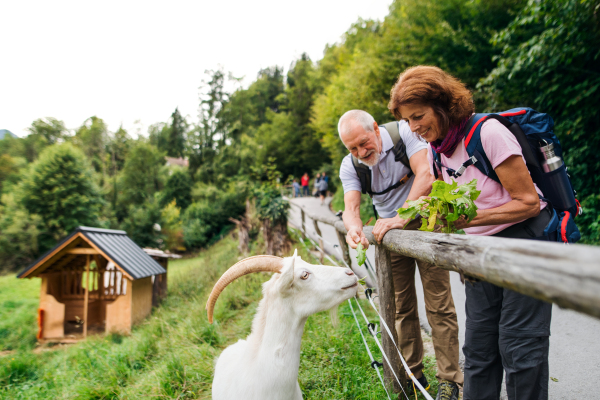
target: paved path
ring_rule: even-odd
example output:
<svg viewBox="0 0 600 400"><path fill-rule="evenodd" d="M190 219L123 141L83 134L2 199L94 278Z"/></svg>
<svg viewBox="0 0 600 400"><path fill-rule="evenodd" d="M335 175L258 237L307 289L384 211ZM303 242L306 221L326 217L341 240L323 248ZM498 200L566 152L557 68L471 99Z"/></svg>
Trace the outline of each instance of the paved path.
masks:
<svg viewBox="0 0 600 400"><path fill-rule="evenodd" d="M582 399L591 399L600 398L597 387L600 380L600 320L570 310L562 309L554 304L551 328L550 349L550 376L555 379L549 382L549 398L553 400ZM457 273L450 272L453 296L457 312L459 327L459 339L462 347L464 340L465 312L464 306L465 300L465 291ZM333 215L326 204L321 207L319 199L311 197L292 199L292 203L302 207L310 213L320 215ZM325 241L325 250L328 254L333 255L340 259L339 250L334 247L339 242L334 228L321 222L319 226ZM430 333L430 327L427 321L425 312L422 287L417 269L416 282L421 326ZM296 226L300 226L300 212L298 207L292 206L289 221ZM305 226L308 235L316 241L317 237L312 221L307 219ZM358 267L356 263L355 251L351 249L351 257L353 261L353 267L360 276L364 276L367 271ZM370 246L366 253L374 267L374 246Z"/></svg>

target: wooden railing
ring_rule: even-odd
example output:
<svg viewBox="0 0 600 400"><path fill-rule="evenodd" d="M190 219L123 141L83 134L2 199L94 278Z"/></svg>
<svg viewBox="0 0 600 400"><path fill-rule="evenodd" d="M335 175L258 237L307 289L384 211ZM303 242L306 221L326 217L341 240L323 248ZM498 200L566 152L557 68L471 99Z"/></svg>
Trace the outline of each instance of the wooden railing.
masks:
<svg viewBox="0 0 600 400"><path fill-rule="evenodd" d="M364 227L363 231L370 244L376 246L375 265L381 314L390 328L394 326L395 312L394 289L391 274L390 251L432 263L441 268L462 273L535 298L554 303L564 308L572 309L600 319L600 247L581 245L569 245L538 241L415 231L391 230L387 232L381 244L375 242L371 227ZM346 264L351 265L349 249L345 241L346 229L340 218L332 216L326 217L311 214L295 204L301 211L302 231L305 232L306 217L312 219L319 235L318 222L335 227ZM387 354L397 354L393 345L387 335L382 335L382 344ZM384 373L388 382L394 381L391 372L384 368Z"/></svg>

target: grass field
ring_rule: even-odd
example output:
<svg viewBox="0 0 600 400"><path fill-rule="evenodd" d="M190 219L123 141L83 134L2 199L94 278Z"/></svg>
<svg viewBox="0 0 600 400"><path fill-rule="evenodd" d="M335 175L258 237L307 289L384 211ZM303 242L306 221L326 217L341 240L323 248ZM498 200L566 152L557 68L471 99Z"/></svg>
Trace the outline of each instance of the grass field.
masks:
<svg viewBox="0 0 600 400"><path fill-rule="evenodd" d="M239 259L236 240L229 236L194 258L171 261L169 268L169 297L141 324L127 337L116 335L96 336L78 344L36 347L36 310L38 305L39 279L17 280L14 275L0 277L0 399L139 399L143 398L192 399L209 399L214 360L226 346L249 334L252 319L261 295L261 283L269 279L269 274L253 274L240 279L229 286L220 297L215 312L215 325L208 324L204 307L207 296L217 278ZM334 329L327 312L317 314L308 319L303 340L299 380L306 399L384 399L385 395L370 363L348 306L345 302L338 310L340 324ZM427 376L434 383L434 359L426 358ZM298 249L304 260L313 261L300 245ZM375 359L381 360L381 355L374 350ZM375 320L372 312L368 318Z"/></svg>

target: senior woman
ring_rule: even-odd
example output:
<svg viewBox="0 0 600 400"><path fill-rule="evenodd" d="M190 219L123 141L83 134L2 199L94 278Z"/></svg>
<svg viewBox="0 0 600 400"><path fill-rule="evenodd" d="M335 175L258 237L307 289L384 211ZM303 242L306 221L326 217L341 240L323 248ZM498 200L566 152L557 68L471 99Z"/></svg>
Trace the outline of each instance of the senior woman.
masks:
<svg viewBox="0 0 600 400"><path fill-rule="evenodd" d="M551 304L482 281L466 280L466 326L463 350L465 356L464 375L465 379L463 398L467 400L499 399L504 369L508 398L522 400L547 399L549 374L548 358L551 315ZM477 188L481 193L477 200L478 214L469 224L464 218L455 222L456 229L465 229L466 234L543 240L547 240L543 232L553 213L540 198L542 194L532 180L524 160L521 148L513 134L494 118L484 121L481 130L482 146L499 179L499 183L483 174L474 166L468 167L456 180L460 185L477 178ZM391 92L391 99L388 107L397 119L408 120L411 130L429 143L428 156L432 168L438 168L439 179L451 183L448 169L457 170L469 157L465 149L464 138L469 120L475 111L471 93L462 82L436 67L418 66L406 70L399 77ZM433 163L432 148L440 155L441 170Z"/></svg>

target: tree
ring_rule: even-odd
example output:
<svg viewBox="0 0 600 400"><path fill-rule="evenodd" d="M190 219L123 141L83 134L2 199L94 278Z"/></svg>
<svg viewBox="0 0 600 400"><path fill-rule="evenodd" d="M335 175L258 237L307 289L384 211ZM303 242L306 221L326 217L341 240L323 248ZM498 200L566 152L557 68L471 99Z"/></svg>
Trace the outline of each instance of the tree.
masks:
<svg viewBox="0 0 600 400"><path fill-rule="evenodd" d="M509 26L494 37L494 43L502 52L496 67L482 82L479 87L480 94L487 102L488 111L496 111L521 106L528 106L551 115L555 121L555 131L564 150L564 161L568 167L572 182L584 207L584 214L577 219L585 243L600 243L600 190L600 177L597 172L600 168L600 138L597 133L600 129L600 115L597 111L597 106L600 102L600 74L598 64L600 57L600 26L598 20L599 0L553 0L531 1Z"/></svg>
<svg viewBox="0 0 600 400"><path fill-rule="evenodd" d="M80 225L97 226L102 201L99 190L92 179L92 171L83 153L69 143L51 146L44 150L37 161L33 164L29 173L24 179L21 185L22 203L29 213L38 215L41 219L39 228L40 232L38 240L40 252L50 248L60 239Z"/></svg>
<svg viewBox="0 0 600 400"><path fill-rule="evenodd" d="M177 107L171 116L172 122L170 128L168 132L167 145L167 155L171 157L182 157L184 156L186 140L185 134L187 129L185 121L178 110Z"/></svg>
<svg viewBox="0 0 600 400"><path fill-rule="evenodd" d="M67 130L65 127L64 122L51 117L36 119L28 129L31 135L37 135L44 138L49 146L56 143L65 136Z"/></svg>
<svg viewBox="0 0 600 400"><path fill-rule="evenodd" d="M74 137L73 142L80 147L91 162L94 169L99 172L104 176L106 172L105 148L108 138L108 130L106 125L103 120L95 116L92 116L86 120L82 126L78 128Z"/></svg>
<svg viewBox="0 0 600 400"><path fill-rule="evenodd" d="M176 201L176 205L183 211L191 204L192 200L191 195L193 183L187 171L180 168L178 168L173 170L167 181L163 190L162 191L161 206L165 207L174 200Z"/></svg>
<svg viewBox="0 0 600 400"><path fill-rule="evenodd" d="M129 206L127 216L122 223L122 227L127 233L133 241L141 247L162 248L165 236L162 232L162 224L161 211L158 200L154 196L149 198L144 202L140 204L133 204Z"/></svg>
<svg viewBox="0 0 600 400"><path fill-rule="evenodd" d="M2 196L2 200L0 206L0 271L5 270L9 270L13 271L22 268L35 260L38 255L38 245L39 227L42 219L37 215L31 215L22 205L17 203L13 194L7 194Z"/></svg>
<svg viewBox="0 0 600 400"><path fill-rule="evenodd" d="M146 201L154 196L154 194L162 189L165 178L165 172L162 168L165 162L164 154L151 144L138 140L133 145L129 152L123 168L119 185L122 191L121 199L118 207L127 209L130 205L141 205Z"/></svg>

